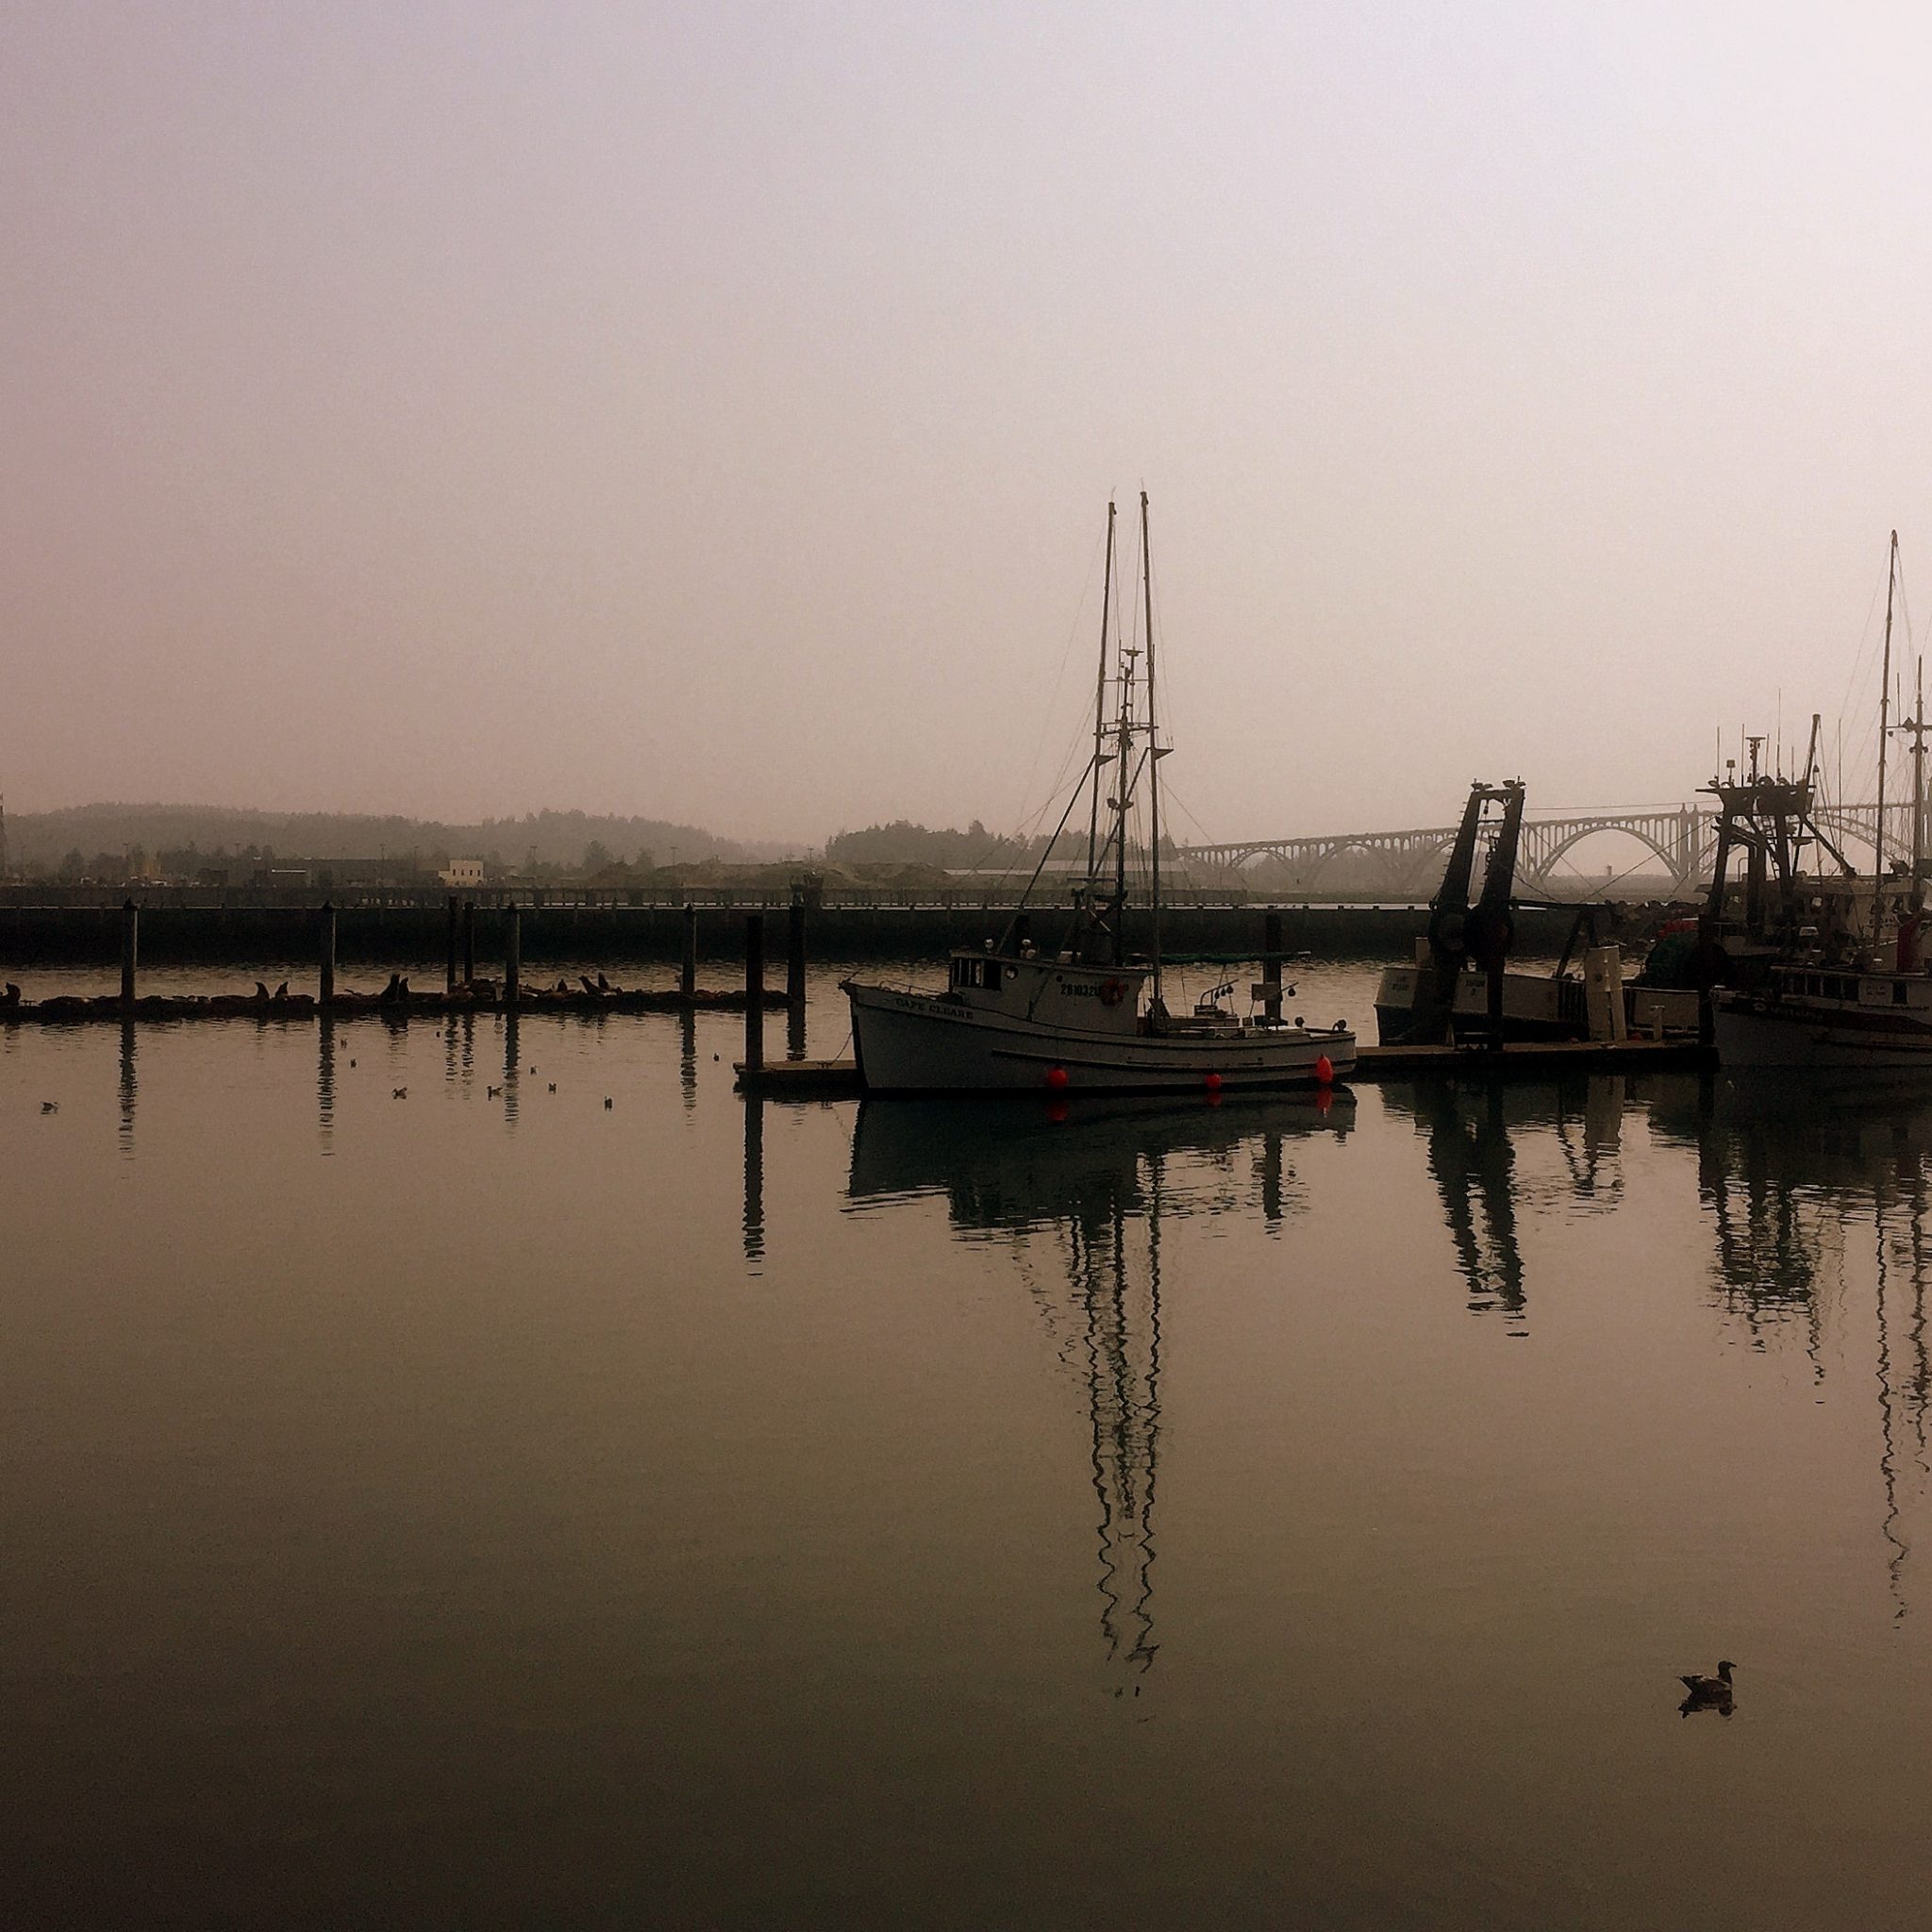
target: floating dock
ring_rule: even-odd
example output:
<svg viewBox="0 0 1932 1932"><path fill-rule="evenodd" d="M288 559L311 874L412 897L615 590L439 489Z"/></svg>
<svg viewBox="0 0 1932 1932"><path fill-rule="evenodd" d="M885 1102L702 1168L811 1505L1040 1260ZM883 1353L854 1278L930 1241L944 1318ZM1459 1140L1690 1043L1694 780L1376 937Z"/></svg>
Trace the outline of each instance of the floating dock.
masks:
<svg viewBox="0 0 1932 1932"><path fill-rule="evenodd" d="M1711 1049L1693 1041L1642 1039L1619 1041L1571 1041L1507 1042L1500 1051L1448 1045L1362 1045L1355 1065L1341 1085L1385 1079L1547 1077L1570 1072L1629 1073L1690 1069L1715 1064ZM754 1068L739 1062L733 1067L740 1091L765 1097L822 1098L858 1095L863 1090L853 1059L769 1060ZM1077 1090L1061 1097L1077 1101Z"/></svg>
<svg viewBox="0 0 1932 1932"><path fill-rule="evenodd" d="M456 992L337 992L325 1005L314 994L297 992L190 995L144 994L126 1002L118 995L59 995L38 1001L0 998L0 1026L38 1024L60 1025L90 1022L148 1022L250 1018L265 1021L372 1018L398 1021L476 1014L743 1012L752 1005L749 995L739 990L616 990L601 992L526 989L510 998L499 991L471 992L459 988ZM763 1010L788 1010L792 1002L782 989L766 988L761 1004Z"/></svg>

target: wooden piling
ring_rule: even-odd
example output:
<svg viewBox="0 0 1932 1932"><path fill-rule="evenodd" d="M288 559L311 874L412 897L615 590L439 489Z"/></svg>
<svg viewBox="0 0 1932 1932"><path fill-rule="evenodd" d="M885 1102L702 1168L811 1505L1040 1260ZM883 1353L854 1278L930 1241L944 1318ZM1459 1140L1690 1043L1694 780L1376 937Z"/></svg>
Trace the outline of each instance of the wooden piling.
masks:
<svg viewBox="0 0 1932 1932"><path fill-rule="evenodd" d="M788 933L787 992L792 1010L802 1013L806 995L807 938L806 929L807 908L802 896L795 894L789 908Z"/></svg>
<svg viewBox="0 0 1932 1932"><path fill-rule="evenodd" d="M453 995L457 987L458 916L458 900L453 892L446 897L446 958L445 996Z"/></svg>
<svg viewBox="0 0 1932 1932"><path fill-rule="evenodd" d="M337 913L332 902L325 900L320 909L319 925L319 970L318 1001L323 1009L332 1007L335 996L335 976L337 936Z"/></svg>
<svg viewBox="0 0 1932 1932"><path fill-rule="evenodd" d="M745 973L746 1007L744 1065L755 1073L763 1068L763 915L760 910L747 913L745 927Z"/></svg>
<svg viewBox="0 0 1932 1932"><path fill-rule="evenodd" d="M1262 1005L1265 1017L1272 1023L1279 1023L1282 1011L1282 961L1284 945L1282 914L1278 911L1267 911L1264 916L1264 937L1262 965Z"/></svg>
<svg viewBox="0 0 1932 1932"><path fill-rule="evenodd" d="M521 936L521 907L513 901L506 908L507 926L506 931L504 997L507 1006L513 1008L518 1005L520 997Z"/></svg>
<svg viewBox="0 0 1932 1932"><path fill-rule="evenodd" d="M475 976L475 916L476 907L475 899L466 899L463 906L461 924L462 956L462 982L467 985L474 981Z"/></svg>
<svg viewBox="0 0 1932 1932"><path fill-rule="evenodd" d="M130 896L124 903L122 909L121 979L120 999L124 1008L131 1008L135 1001L138 954L139 908Z"/></svg>
<svg viewBox="0 0 1932 1932"><path fill-rule="evenodd" d="M683 908L683 942L679 988L681 996L688 1001L694 996L696 986L697 933L697 909L693 902L687 901Z"/></svg>

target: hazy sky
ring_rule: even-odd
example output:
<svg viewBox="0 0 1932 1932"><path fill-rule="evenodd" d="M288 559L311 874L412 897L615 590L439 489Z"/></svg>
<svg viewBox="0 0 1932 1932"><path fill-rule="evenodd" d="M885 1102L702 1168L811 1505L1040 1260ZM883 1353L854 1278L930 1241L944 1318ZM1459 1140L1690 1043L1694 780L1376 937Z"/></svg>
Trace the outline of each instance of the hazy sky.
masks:
<svg viewBox="0 0 1932 1932"><path fill-rule="evenodd" d="M690 817L728 834L808 839L884 817L1018 824L1044 801L1090 691L1105 497L1149 489L1183 837L1441 823L1472 776L1524 775L1536 805L1677 800L1709 774L1717 730L1840 708L1881 591L1890 525L1932 626L1932 13L1861 6L974 5L149 4L61 1L0 13L2 790L15 810L111 797L476 815L548 805Z"/></svg>

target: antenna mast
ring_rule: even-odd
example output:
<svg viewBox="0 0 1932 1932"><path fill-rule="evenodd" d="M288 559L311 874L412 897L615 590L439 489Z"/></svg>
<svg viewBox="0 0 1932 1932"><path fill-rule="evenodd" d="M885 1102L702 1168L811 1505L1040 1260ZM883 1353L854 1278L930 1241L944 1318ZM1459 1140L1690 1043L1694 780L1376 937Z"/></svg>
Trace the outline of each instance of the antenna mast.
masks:
<svg viewBox="0 0 1932 1932"><path fill-rule="evenodd" d="M1138 649L1123 633L1116 639L1120 661L1120 694L1115 724L1115 788L1110 801L1114 817L1113 838L1115 862L1112 946L1113 965L1125 964L1126 854L1127 822L1134 774L1131 768L1132 708Z"/></svg>
<svg viewBox="0 0 1932 1932"><path fill-rule="evenodd" d="M1145 639L1147 659L1146 698L1151 845L1150 875L1152 1001L1158 1012L1161 999L1160 891L1159 874L1160 838L1158 761L1162 754L1158 742L1156 709L1156 667L1151 589L1151 553L1148 541L1148 498L1144 489L1141 493L1141 508Z"/></svg>
<svg viewBox="0 0 1932 1932"><path fill-rule="evenodd" d="M1104 751L1105 696L1108 669L1108 623L1112 595L1116 507L1110 498L1108 508L1105 571L1103 593L1093 746L1092 789L1087 875L1090 895L1094 889L1094 875L1098 858L1098 832L1102 773L1107 758Z"/></svg>
<svg viewBox="0 0 1932 1932"><path fill-rule="evenodd" d="M1883 657L1877 785L1876 825L1874 839L1874 890L1873 935L1874 944L1879 936L1885 874L1884 864L1885 806L1890 700L1890 670L1894 594L1897 573L1898 538L1895 528L1890 535L1888 593Z"/></svg>
<svg viewBox="0 0 1932 1932"><path fill-rule="evenodd" d="M1912 739L1913 782L1912 847L1911 872L1914 910L1922 908L1926 872L1926 805L1924 766L1926 727L1924 710L1924 657L1917 659L1915 715L1895 728L1899 734Z"/></svg>
<svg viewBox="0 0 1932 1932"><path fill-rule="evenodd" d="M1914 788L1913 842L1912 873L1915 908L1922 899L1924 881L1925 793L1924 789L1924 737L1923 659L1922 656L1917 658L1915 717L1912 724Z"/></svg>

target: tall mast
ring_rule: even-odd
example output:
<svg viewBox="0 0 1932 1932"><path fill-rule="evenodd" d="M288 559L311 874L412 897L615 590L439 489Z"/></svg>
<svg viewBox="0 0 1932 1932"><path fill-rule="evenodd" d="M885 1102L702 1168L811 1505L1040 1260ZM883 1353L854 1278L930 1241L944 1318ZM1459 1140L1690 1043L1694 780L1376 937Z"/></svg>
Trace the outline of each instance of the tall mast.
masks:
<svg viewBox="0 0 1932 1932"><path fill-rule="evenodd" d="M1161 753L1158 741L1156 708L1156 666L1151 591L1151 554L1148 541L1148 498L1144 489L1141 493L1141 506L1145 637L1147 660L1146 690L1151 846L1150 875L1152 982L1152 1000L1158 1008L1161 997L1160 893L1159 874L1160 840L1158 762Z"/></svg>
<svg viewBox="0 0 1932 1932"><path fill-rule="evenodd" d="M1115 787L1111 799L1114 821L1112 835L1115 864L1112 931L1112 961L1117 967L1125 963L1126 849L1127 815L1134 774L1131 767L1132 710L1137 652L1135 646L1122 639L1118 645L1120 660L1120 695L1115 725Z"/></svg>
<svg viewBox="0 0 1932 1932"><path fill-rule="evenodd" d="M1896 529L1890 534L1888 592L1882 674L1879 753L1878 758L1876 824L1874 841L1874 891L1873 934L1874 943L1879 937L1885 874L1884 862L1885 808L1890 695L1890 667L1898 545Z"/></svg>
<svg viewBox="0 0 1932 1932"><path fill-rule="evenodd" d="M1922 655L1917 660L1917 686L1915 714L1912 729L1914 798L1912 874L1914 907L1922 900L1924 879L1925 793L1924 789L1924 736L1923 658Z"/></svg>
<svg viewBox="0 0 1932 1932"><path fill-rule="evenodd" d="M1092 891L1098 857L1098 827L1102 775L1104 765L1105 698L1108 666L1108 622L1112 597L1116 507L1110 498L1108 508L1105 568L1096 691L1092 776L1092 789L1087 875L1089 893Z"/></svg>

